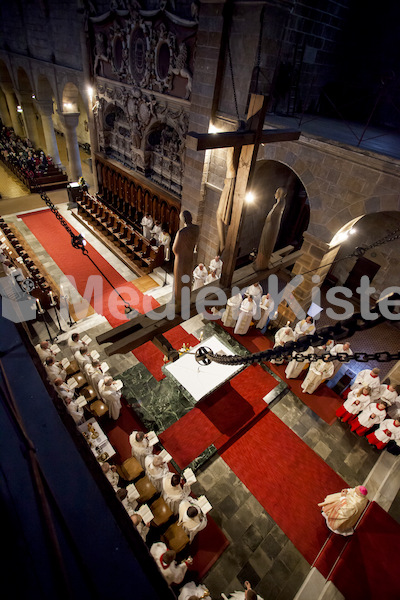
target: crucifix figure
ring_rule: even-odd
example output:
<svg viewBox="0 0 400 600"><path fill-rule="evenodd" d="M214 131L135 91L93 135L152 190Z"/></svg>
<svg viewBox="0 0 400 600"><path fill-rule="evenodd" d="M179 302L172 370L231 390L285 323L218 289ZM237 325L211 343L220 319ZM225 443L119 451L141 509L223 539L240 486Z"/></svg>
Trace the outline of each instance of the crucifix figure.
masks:
<svg viewBox="0 0 400 600"><path fill-rule="evenodd" d="M267 107L267 100L264 96L252 94L249 106L246 125L243 130L213 134L201 134L189 132L186 138L186 145L194 150L201 150L227 147L240 151L236 169L236 177L232 179L229 191L231 195L231 205L229 226L227 231L224 252L224 265L221 278L222 286L230 287L235 268L245 207L245 196L251 182L260 143L268 143L295 140L299 139L300 131L289 129L263 130L263 126Z"/></svg>

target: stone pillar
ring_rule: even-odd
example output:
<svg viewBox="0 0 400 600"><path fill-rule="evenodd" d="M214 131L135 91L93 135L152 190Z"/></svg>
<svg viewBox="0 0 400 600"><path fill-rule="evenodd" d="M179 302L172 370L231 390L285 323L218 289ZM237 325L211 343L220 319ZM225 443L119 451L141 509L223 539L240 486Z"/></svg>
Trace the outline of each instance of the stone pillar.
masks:
<svg viewBox="0 0 400 600"><path fill-rule="evenodd" d="M14 94L12 88L7 86L3 88L5 95L9 113L14 131L19 137L24 137L24 132L20 122L18 116L16 109L15 95Z"/></svg>
<svg viewBox="0 0 400 600"><path fill-rule="evenodd" d="M386 375L385 379L389 379L392 385L396 386L400 385L400 361L398 361L391 369L387 375Z"/></svg>
<svg viewBox="0 0 400 600"><path fill-rule="evenodd" d="M68 157L69 165L68 169L71 180L76 182L82 175L82 169L76 130L79 119L79 113L60 113L65 135Z"/></svg>
<svg viewBox="0 0 400 600"><path fill-rule="evenodd" d="M61 162L55 133L52 119L53 109L53 101L37 101L37 105L41 116L46 148L46 153L52 157L53 163L57 166L61 166Z"/></svg>
<svg viewBox="0 0 400 600"><path fill-rule="evenodd" d="M40 148L40 142L37 124L37 120L35 111L31 96L24 94L21 98L21 104L23 111L23 117L26 131L28 139L31 141L35 149Z"/></svg>
<svg viewBox="0 0 400 600"><path fill-rule="evenodd" d="M5 96L3 93L0 93L0 112L3 123L6 127L12 127L12 122L10 116L10 115Z"/></svg>
<svg viewBox="0 0 400 600"><path fill-rule="evenodd" d="M293 294L295 298L306 313L312 301L312 288L321 286L330 269L331 263L335 258L340 248L340 244L331 249L328 244L305 232L303 244L301 248L303 252L302 256L297 260L293 268L292 273L293 278L300 273L304 278L304 282L294 289ZM285 320L294 321L296 317L290 307L283 306L283 302L279 308L279 314L282 324ZM312 273L308 273L311 269Z"/></svg>

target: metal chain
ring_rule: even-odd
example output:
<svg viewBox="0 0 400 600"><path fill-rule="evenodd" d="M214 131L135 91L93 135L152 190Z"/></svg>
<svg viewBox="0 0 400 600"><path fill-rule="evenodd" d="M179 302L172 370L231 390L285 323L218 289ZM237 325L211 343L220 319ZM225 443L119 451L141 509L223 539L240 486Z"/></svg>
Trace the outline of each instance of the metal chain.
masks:
<svg viewBox="0 0 400 600"><path fill-rule="evenodd" d="M239 120L240 122L240 117L239 113L238 106L236 91L234 78L232 60L230 46L229 36L228 35L227 46L228 54L230 70L232 83L233 92L235 107L238 122Z"/></svg>
<svg viewBox="0 0 400 600"><path fill-rule="evenodd" d="M302 355L301 351L305 350L310 346L322 346L330 340L338 340L350 338L358 331L365 331L388 320L379 312L379 302L375 308L370 311L378 316L375 320L365 320L359 312L351 317L332 326L324 327L313 334L302 336L296 341L288 342L281 346L245 356L236 355L224 356L217 355L207 348L200 348L196 353L196 360L200 363L208 364L212 361L220 364L229 365L249 364L278 358L294 359L299 362L308 361L312 362L321 358L327 362L333 361L346 362L353 360L360 362L367 362L372 359L381 362L389 362L393 360L400 360L400 352L392 353L385 351L373 353L359 352L354 354L340 353L333 355L325 352L323 356ZM298 355L292 356L293 351L299 351ZM393 298L399 299L400 295L394 294Z"/></svg>
<svg viewBox="0 0 400 600"><path fill-rule="evenodd" d="M66 220L65 220L51 200L44 191L40 191L40 195L42 199L71 237L71 242L73 247L80 250L92 263L102 276L116 292L124 304L126 314L129 314L133 310L134 310L127 300L125 300L105 274L100 269L90 256L88 251L85 247L85 242L84 237L80 234L76 235L71 228Z"/></svg>

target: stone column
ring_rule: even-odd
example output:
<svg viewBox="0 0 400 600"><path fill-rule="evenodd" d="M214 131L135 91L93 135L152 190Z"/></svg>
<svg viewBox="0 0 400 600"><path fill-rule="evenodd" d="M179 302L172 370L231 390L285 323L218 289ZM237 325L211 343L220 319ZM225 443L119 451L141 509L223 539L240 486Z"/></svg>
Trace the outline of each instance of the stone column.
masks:
<svg viewBox="0 0 400 600"><path fill-rule="evenodd" d="M61 162L55 133L52 119L53 109L53 101L37 101L37 105L41 116L46 148L46 153L52 157L53 163L57 166L62 166Z"/></svg>
<svg viewBox="0 0 400 600"><path fill-rule="evenodd" d="M82 169L76 130L78 123L80 113L60 113L65 135L68 156L69 166L68 171L72 181L77 181L82 175Z"/></svg>
<svg viewBox="0 0 400 600"><path fill-rule="evenodd" d="M331 249L328 244L305 232L303 244L301 248L303 254L296 262L293 268L292 273L293 278L300 273L304 278L304 282L294 289L293 294L295 298L306 313L312 301L312 289L321 286L331 267L331 263L335 258L340 248L340 244ZM293 311L282 303L278 310L282 321L287 320L293 321L295 318Z"/></svg>
<svg viewBox="0 0 400 600"><path fill-rule="evenodd" d="M400 361L398 361L392 368L386 376L385 378L389 379L392 385L396 386L400 385Z"/></svg>
<svg viewBox="0 0 400 600"><path fill-rule="evenodd" d="M38 131L36 114L34 108L31 96L25 94L21 96L21 104L23 111L23 117L28 139L31 141L35 149L40 148L40 140Z"/></svg>
<svg viewBox="0 0 400 600"><path fill-rule="evenodd" d="M1 116L3 123L6 127L12 127L12 123L5 96L1 92L0 95L0 110Z"/></svg>
<svg viewBox="0 0 400 600"><path fill-rule="evenodd" d="M7 104L13 128L15 133L20 137L24 137L24 132L20 122L18 116L16 109L15 95L14 95L12 87L3 86L3 90L5 94Z"/></svg>

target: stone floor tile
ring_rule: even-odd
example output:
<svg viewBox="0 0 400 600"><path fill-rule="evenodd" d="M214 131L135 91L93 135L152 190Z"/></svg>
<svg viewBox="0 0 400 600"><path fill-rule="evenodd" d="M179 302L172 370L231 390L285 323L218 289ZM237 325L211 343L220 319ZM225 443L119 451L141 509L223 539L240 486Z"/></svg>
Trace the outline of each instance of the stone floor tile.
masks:
<svg viewBox="0 0 400 600"><path fill-rule="evenodd" d="M248 545L252 552L254 552L263 540L263 535L260 531L258 527L258 519L257 522L252 524L245 532L242 537L242 542Z"/></svg>
<svg viewBox="0 0 400 600"><path fill-rule="evenodd" d="M237 576L238 579L242 584L243 587L245 581L249 581L251 583L252 587L256 587L259 582L260 582L261 578L257 573L250 563L251 562L247 562L240 571Z"/></svg>
<svg viewBox="0 0 400 600"><path fill-rule="evenodd" d="M264 577L267 572L269 572L272 567L273 563L273 559L266 555L262 548L259 546L252 555L248 561L255 570L261 579Z"/></svg>
<svg viewBox="0 0 400 600"><path fill-rule="evenodd" d="M223 512L223 513L228 519L232 517L237 511L238 510L238 506L231 497L232 496L226 496L218 505L218 509Z"/></svg>
<svg viewBox="0 0 400 600"><path fill-rule="evenodd" d="M324 442L320 441L314 446L314 451L325 460L330 454L331 450Z"/></svg>

